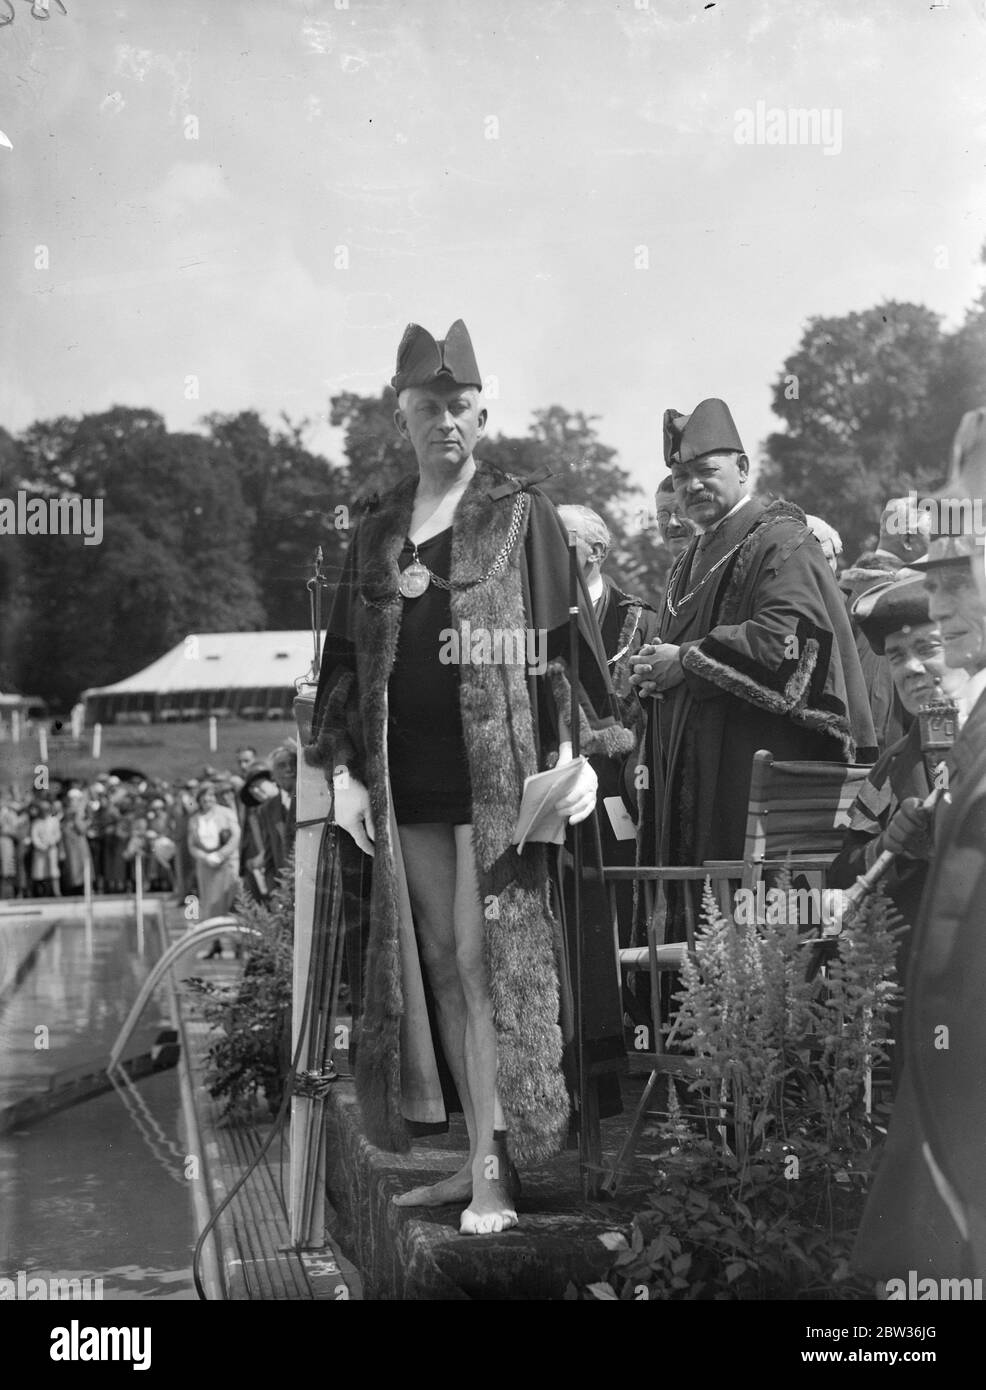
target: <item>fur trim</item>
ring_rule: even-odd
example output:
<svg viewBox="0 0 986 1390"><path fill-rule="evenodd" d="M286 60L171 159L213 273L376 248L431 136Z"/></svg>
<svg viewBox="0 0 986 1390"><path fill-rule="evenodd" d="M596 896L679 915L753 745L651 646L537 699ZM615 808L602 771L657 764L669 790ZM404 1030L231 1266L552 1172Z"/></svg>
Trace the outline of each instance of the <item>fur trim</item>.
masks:
<svg viewBox="0 0 986 1390"><path fill-rule="evenodd" d="M380 1147L403 1152L410 1148L410 1137L401 1109L401 1063L400 1032L403 1006L398 899L388 793L387 731L388 715L387 686L396 655L402 609L398 602L378 604L364 602L357 614L357 682L352 695L357 694L366 750L366 777L376 838L371 888L370 927L364 971L366 983L354 1079L368 1138ZM361 523L361 596L392 594L397 581L397 562L411 518L414 489L405 482L393 490Z"/></svg>
<svg viewBox="0 0 986 1390"><path fill-rule="evenodd" d="M308 766L333 769L341 765L352 767L356 760L356 756L351 723L348 712L351 707L356 677L351 671L343 671L329 692L318 718L318 726L312 730L311 741L304 747L304 757Z"/></svg>
<svg viewBox="0 0 986 1390"><path fill-rule="evenodd" d="M702 648L708 639L701 639L688 647L682 659L683 667L729 693L773 713L784 715L800 726L828 735L838 744L843 761L851 761L856 750L847 712L803 704L809 698L821 651L819 636L808 635L813 629L809 626L807 632L799 632L801 656L782 689L776 689L729 664ZM716 621L716 626L728 626L738 622L746 582L758 557L764 532L782 523L798 522L799 528L781 548L776 563L777 568L809 537L803 511L793 504L778 499L767 506L741 546L731 570Z"/></svg>
<svg viewBox="0 0 986 1390"><path fill-rule="evenodd" d="M805 644L796 668L781 693L755 681L749 676L705 654L699 641L685 651L682 661L683 668L709 681L725 691L775 714L789 715L804 697L817 664L819 648L816 639L809 639Z"/></svg>
<svg viewBox="0 0 986 1390"><path fill-rule="evenodd" d="M633 730L616 723L593 727L586 714L584 703L580 701L579 714L579 735L581 752L587 756L602 756L610 758L622 758L636 747L637 737ZM547 673L556 707L562 716L569 716L564 720L567 729L570 716L572 693L567 668L563 662L553 661L547 666Z"/></svg>
<svg viewBox="0 0 986 1390"><path fill-rule="evenodd" d="M549 908L547 862L544 846L531 846L519 856L511 842L525 777L537 771L536 745L526 673L522 665L464 663L460 673L460 699L473 795L473 838L486 926L486 946L493 1014L497 1035L497 1088L506 1123L511 1153L519 1161L540 1161L561 1147L567 1128L570 1106L561 1068L562 1040L559 1019L559 986L555 948L556 927ZM493 503L479 486L469 485L459 505L454 523L451 574L484 573L492 564L504 542L512 516L513 496ZM517 631L527 626L520 570L520 540L506 567L493 582L451 592L452 623ZM531 508L525 501L525 532Z"/></svg>
<svg viewBox="0 0 986 1390"><path fill-rule="evenodd" d="M506 1121L510 1151L518 1161L541 1161L562 1146L568 1123L569 1103L563 1076L555 924L550 908L546 848L532 845L519 856L510 841L524 778L537 770L536 747L526 669L520 665L464 662L460 668L460 701L473 796L473 836L486 928L486 948L498 1052L497 1090ZM356 1085L368 1138L380 1147L406 1151L410 1141L401 1112L400 1029L403 1006L396 879L388 809L387 690L397 651L404 602L390 600L397 587L399 554L409 526L416 483L416 476L400 483L359 523L361 605L354 608L357 680L347 699L347 713L358 710L372 813L376 830L363 1012L356 1063ZM480 463L457 508L453 529L451 576L454 582L477 577L491 566L509 530L516 487L491 498L490 483L503 484L505 473ZM454 626L469 621L473 629L524 629L527 625L520 569L521 538L507 566L490 582L452 591L449 603Z"/></svg>
<svg viewBox="0 0 986 1390"><path fill-rule="evenodd" d="M783 549L778 562L783 562L793 550L807 539L810 533L805 523L803 511L795 505L778 499L765 507L759 518L744 540L729 570L729 577L716 620L717 625L731 625L737 621L746 581L754 564L759 556L761 540L765 532L781 523L798 522L802 532L795 534Z"/></svg>

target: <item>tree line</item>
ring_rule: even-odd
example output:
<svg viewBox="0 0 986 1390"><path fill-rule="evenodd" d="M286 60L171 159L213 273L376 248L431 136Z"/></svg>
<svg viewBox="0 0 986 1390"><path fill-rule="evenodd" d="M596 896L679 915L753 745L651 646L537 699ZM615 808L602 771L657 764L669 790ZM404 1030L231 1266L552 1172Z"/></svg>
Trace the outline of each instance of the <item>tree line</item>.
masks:
<svg viewBox="0 0 986 1390"><path fill-rule="evenodd" d="M338 574L360 500L414 471L413 453L393 428L394 393L388 386L379 396L343 393L332 398L330 421L343 432L343 460L334 463L306 447L307 422L265 423L255 411L205 417L200 433L171 431L156 411L130 407L36 422L16 436L0 429L0 497L72 495L103 499L103 544L86 547L79 536L4 536L0 545L0 688L40 695L56 709L66 709L84 688L113 682L145 666L194 631L297 629L309 625L308 580L319 544L328 580ZM884 500L913 488L922 496L946 478L950 439L963 412L986 402L986 290L955 331L944 331L940 317L917 304L890 302L842 317L811 319L773 385L773 408L784 427L767 438L756 485L822 516L841 531L849 560L874 541ZM598 434L596 417L554 404L535 412L526 436L488 435L476 454L524 477L551 470L542 487L555 502L580 502L602 513L615 537L610 569L616 581L656 601L665 582L669 562L653 527L653 496L643 493ZM657 431L653 440L655 486L664 474Z"/></svg>

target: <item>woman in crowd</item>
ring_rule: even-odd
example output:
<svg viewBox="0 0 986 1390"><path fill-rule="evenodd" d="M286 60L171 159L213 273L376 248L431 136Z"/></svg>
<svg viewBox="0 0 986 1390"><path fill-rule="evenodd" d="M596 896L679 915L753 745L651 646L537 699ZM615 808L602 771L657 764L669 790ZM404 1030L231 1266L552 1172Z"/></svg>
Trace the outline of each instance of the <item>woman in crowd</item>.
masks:
<svg viewBox="0 0 986 1390"><path fill-rule="evenodd" d="M28 831L28 821L22 810L18 807L14 798L10 797L0 804L0 899L12 898L22 891L22 874L20 864L24 844Z"/></svg>
<svg viewBox="0 0 986 1390"><path fill-rule="evenodd" d="M29 810L31 855L30 877L34 896L61 896L59 877L59 851L62 837L60 824L48 799L33 803Z"/></svg>
<svg viewBox="0 0 986 1390"><path fill-rule="evenodd" d="M90 823L85 807L85 794L80 788L70 788L66 793L61 825L63 851L62 880L62 892L67 895L77 895L84 891L86 862L91 862L88 838Z"/></svg>
<svg viewBox="0 0 986 1390"><path fill-rule="evenodd" d="M198 920L203 920L230 912L238 887L237 869L240 839L240 830L235 812L217 802L215 790L209 783L198 788L196 800L198 809L189 819L187 846L195 862L199 905Z"/></svg>

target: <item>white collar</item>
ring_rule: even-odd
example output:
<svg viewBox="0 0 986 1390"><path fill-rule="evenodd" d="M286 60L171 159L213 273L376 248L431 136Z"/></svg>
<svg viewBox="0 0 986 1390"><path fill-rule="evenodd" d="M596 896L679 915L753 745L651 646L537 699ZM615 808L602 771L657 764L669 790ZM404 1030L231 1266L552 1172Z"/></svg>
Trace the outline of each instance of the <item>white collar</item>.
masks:
<svg viewBox="0 0 986 1390"><path fill-rule="evenodd" d="M974 707L986 689L986 666L971 675L956 697L956 702L959 708L959 716L960 726L965 722Z"/></svg>
<svg viewBox="0 0 986 1390"><path fill-rule="evenodd" d="M702 533L703 538L708 538L713 534L731 517L751 500L751 494L748 492L732 507L728 513L711 526L706 528Z"/></svg>
<svg viewBox="0 0 986 1390"><path fill-rule="evenodd" d="M588 594L591 601L594 605L598 603L604 592L605 584L601 571L592 582L587 585Z"/></svg>

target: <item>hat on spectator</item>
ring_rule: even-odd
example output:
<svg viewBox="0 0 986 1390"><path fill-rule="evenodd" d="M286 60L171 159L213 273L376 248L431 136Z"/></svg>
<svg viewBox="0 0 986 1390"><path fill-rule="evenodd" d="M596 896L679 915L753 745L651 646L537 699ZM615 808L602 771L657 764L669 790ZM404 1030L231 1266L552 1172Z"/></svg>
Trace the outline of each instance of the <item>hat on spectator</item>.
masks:
<svg viewBox="0 0 986 1390"><path fill-rule="evenodd" d="M851 611L876 655L885 655L885 639L893 633L930 622L929 596L924 586L922 573L913 568L900 571L893 579L878 583L860 595L852 605Z"/></svg>

